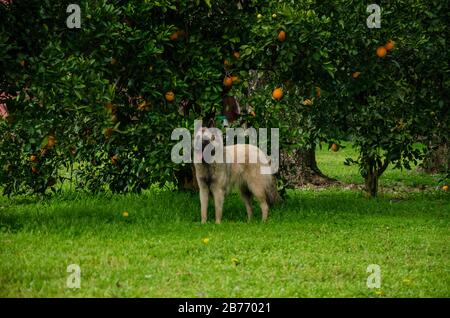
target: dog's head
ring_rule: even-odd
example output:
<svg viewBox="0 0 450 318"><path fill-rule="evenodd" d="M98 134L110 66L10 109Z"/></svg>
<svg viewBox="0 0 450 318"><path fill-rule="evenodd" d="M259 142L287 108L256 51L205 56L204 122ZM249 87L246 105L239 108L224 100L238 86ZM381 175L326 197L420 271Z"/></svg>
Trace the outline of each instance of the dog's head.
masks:
<svg viewBox="0 0 450 318"><path fill-rule="evenodd" d="M219 160L216 155L222 153L223 146L222 133L218 128L211 128L201 127L195 132L194 143L194 162L197 163L201 162L204 163L209 163L218 162Z"/></svg>

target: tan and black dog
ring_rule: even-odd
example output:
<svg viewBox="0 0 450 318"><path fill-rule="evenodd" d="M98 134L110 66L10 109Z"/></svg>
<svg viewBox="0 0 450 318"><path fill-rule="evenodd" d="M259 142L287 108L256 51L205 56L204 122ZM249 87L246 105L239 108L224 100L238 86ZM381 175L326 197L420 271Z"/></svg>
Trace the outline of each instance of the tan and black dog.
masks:
<svg viewBox="0 0 450 318"><path fill-rule="evenodd" d="M194 161L196 176L200 191L201 211L201 217L202 223L206 223L209 194L213 196L215 208L215 220L218 225L221 222L223 205L225 196L233 187L237 187L245 204L249 221L253 216L252 200L253 195L259 201L262 213L262 221L267 220L270 205L280 199L276 186L276 178L271 174L262 174L261 166L270 167L270 160L264 152L256 146L247 144L239 144L223 147L223 141L219 138L207 128L201 128L194 137L194 154L197 158L197 163ZM204 151L209 147L213 160L205 160Z"/></svg>

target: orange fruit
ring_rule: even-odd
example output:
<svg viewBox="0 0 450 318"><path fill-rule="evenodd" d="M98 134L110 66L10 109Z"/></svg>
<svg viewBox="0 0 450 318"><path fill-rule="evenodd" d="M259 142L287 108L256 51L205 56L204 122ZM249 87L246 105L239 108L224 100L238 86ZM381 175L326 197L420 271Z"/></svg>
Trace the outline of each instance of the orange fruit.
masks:
<svg viewBox="0 0 450 318"><path fill-rule="evenodd" d="M337 152L339 149L340 148L339 145L338 145L334 143L333 143L331 147L331 149L333 152Z"/></svg>
<svg viewBox="0 0 450 318"><path fill-rule="evenodd" d="M31 169L33 173L38 173L39 171L39 170L36 166L32 166Z"/></svg>
<svg viewBox="0 0 450 318"><path fill-rule="evenodd" d="M306 99L303 101L303 105L308 106L312 106L313 104L313 103L310 99Z"/></svg>
<svg viewBox="0 0 450 318"><path fill-rule="evenodd" d="M361 72L357 71L355 72L353 72L352 75L353 78L358 78L360 76Z"/></svg>
<svg viewBox="0 0 450 318"><path fill-rule="evenodd" d="M111 157L111 162L113 165L117 165L119 160L119 157L116 155L115 155Z"/></svg>
<svg viewBox="0 0 450 318"><path fill-rule="evenodd" d="M29 159L31 162L36 162L37 160L37 156L35 155L31 155Z"/></svg>
<svg viewBox="0 0 450 318"><path fill-rule="evenodd" d="M377 56L381 58L385 57L387 53L387 51L385 47L378 47L376 51Z"/></svg>
<svg viewBox="0 0 450 318"><path fill-rule="evenodd" d="M240 59L240 52L236 51L233 53L233 55L236 59Z"/></svg>
<svg viewBox="0 0 450 318"><path fill-rule="evenodd" d="M281 31L279 32L277 37L278 41L283 42L285 41L286 37L286 33L285 31Z"/></svg>
<svg viewBox="0 0 450 318"><path fill-rule="evenodd" d="M56 140L54 136L52 135L51 134L48 138L47 144L47 148L51 148L50 149L54 147L56 143Z"/></svg>
<svg viewBox="0 0 450 318"><path fill-rule="evenodd" d="M224 65L226 66L230 66L231 64L229 60L225 59L224 61Z"/></svg>
<svg viewBox="0 0 450 318"><path fill-rule="evenodd" d="M232 77L228 76L226 76L223 81L223 85L226 87L231 87L233 83L233 81Z"/></svg>
<svg viewBox="0 0 450 318"><path fill-rule="evenodd" d="M449 186L448 185L444 185L442 188L442 190L447 191L449 190Z"/></svg>
<svg viewBox="0 0 450 318"><path fill-rule="evenodd" d="M282 88L278 88L274 89L272 93L272 97L276 100L281 100L281 99L283 96L283 92Z"/></svg>
<svg viewBox="0 0 450 318"><path fill-rule="evenodd" d="M170 36L170 40L174 41L178 40L179 35L179 31L177 31L173 32Z"/></svg>
<svg viewBox="0 0 450 318"><path fill-rule="evenodd" d="M175 95L172 91L168 91L167 93L166 91L165 97L166 101L170 103L174 101L175 97Z"/></svg>
<svg viewBox="0 0 450 318"><path fill-rule="evenodd" d="M387 51L389 51L393 50L395 46L395 42L393 40L389 40L385 45L386 46L384 46Z"/></svg>

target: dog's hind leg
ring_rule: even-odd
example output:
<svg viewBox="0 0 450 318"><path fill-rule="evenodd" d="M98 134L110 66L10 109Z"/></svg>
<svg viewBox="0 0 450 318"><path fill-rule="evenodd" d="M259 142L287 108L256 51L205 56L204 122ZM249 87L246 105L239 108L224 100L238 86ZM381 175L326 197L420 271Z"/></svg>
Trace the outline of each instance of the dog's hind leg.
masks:
<svg viewBox="0 0 450 318"><path fill-rule="evenodd" d="M253 215L252 200L252 194L246 185L242 185L240 188L241 197L243 200L245 204L247 212L248 217L248 221L250 221L251 220Z"/></svg>
<svg viewBox="0 0 450 318"><path fill-rule="evenodd" d="M267 220L269 211L269 206L268 201L267 194L264 188L259 185L252 183L253 184L249 184L249 188L258 201L259 201L262 213L262 220L265 221Z"/></svg>
<svg viewBox="0 0 450 318"><path fill-rule="evenodd" d="M269 207L268 203L264 200L265 201L261 201L260 204L261 209L262 213L262 221L267 221L269 209Z"/></svg>

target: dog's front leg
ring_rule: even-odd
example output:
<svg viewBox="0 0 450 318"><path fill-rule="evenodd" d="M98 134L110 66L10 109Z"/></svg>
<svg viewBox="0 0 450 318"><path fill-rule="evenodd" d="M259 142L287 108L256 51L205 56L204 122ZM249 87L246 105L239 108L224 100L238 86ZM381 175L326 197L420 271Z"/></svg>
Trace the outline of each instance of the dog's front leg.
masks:
<svg viewBox="0 0 450 318"><path fill-rule="evenodd" d="M207 211L208 207L209 191L208 187L200 187L200 192L201 212L201 220L202 224L205 224L207 221Z"/></svg>
<svg viewBox="0 0 450 318"><path fill-rule="evenodd" d="M215 220L216 224L220 224L221 222L222 216L222 212L224 200L225 192L222 188L218 187L216 187L212 189L212 190L214 198L215 210Z"/></svg>

